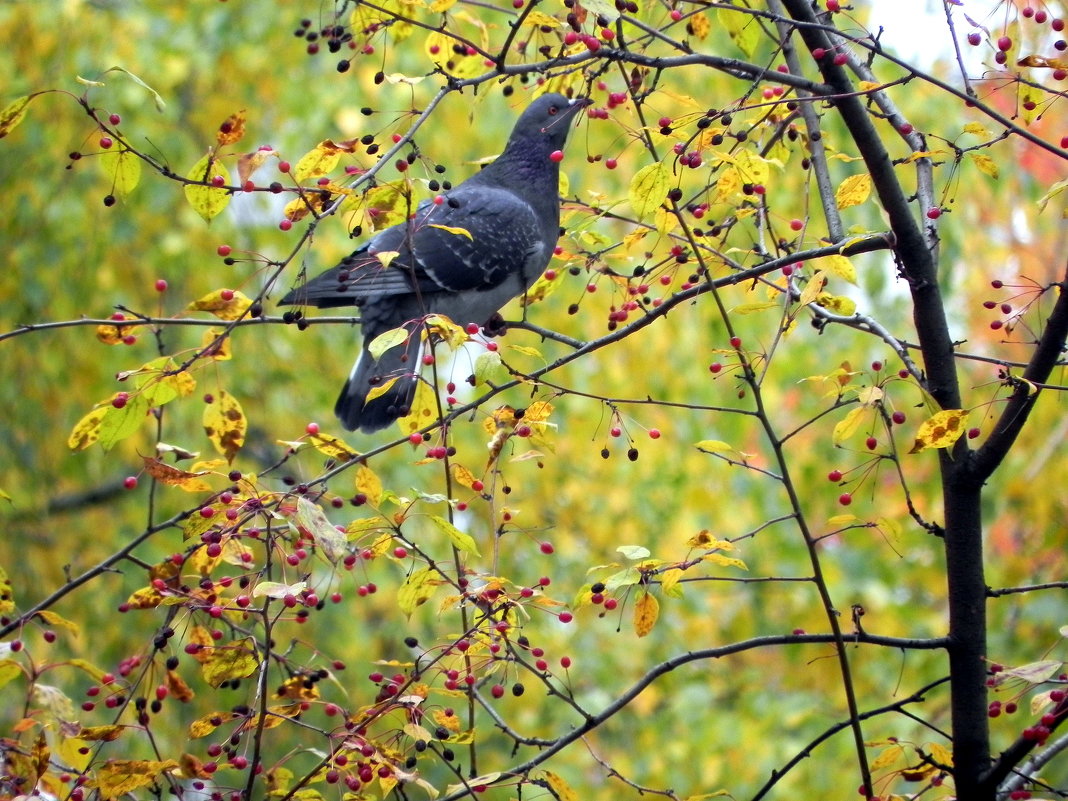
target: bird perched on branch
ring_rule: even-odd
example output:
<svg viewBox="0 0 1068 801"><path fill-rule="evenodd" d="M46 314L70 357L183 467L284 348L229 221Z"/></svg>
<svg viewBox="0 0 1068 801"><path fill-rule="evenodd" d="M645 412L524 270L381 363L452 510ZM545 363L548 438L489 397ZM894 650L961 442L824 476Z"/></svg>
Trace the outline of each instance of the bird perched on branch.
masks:
<svg viewBox="0 0 1068 801"><path fill-rule="evenodd" d="M416 389L424 347L422 323L429 314L443 314L459 325L487 323L509 300L527 291L547 266L559 236L559 159L572 121L589 101L551 93L536 98L518 119L503 152L494 162L449 191L421 204L409 220L382 231L332 269L287 293L280 304L304 304L325 308L359 306L364 345L335 405L335 412L347 430L377 431L409 413ZM409 333L405 341L374 357L367 346L382 333L402 327Z"/></svg>

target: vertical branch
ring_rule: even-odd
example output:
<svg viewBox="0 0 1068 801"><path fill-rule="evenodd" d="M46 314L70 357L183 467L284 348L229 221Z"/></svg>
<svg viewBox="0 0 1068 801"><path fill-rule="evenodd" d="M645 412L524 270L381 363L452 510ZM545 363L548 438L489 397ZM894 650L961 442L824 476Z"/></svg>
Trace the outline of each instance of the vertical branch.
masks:
<svg viewBox="0 0 1068 801"><path fill-rule="evenodd" d="M980 779L990 763L989 723L986 714L986 590L980 504L982 487L969 470L968 445L961 439L952 450L940 450L940 471L945 512L945 551L949 613L949 649L955 785L958 798L993 799L993 792L981 792ZM869 170L873 185L897 239L895 249L898 266L909 285L913 306L913 317L924 361L926 388L941 409L959 409L962 405L952 340L938 282L936 256L898 179L892 161L859 94L844 68L827 57L818 62L823 78L835 90L837 108ZM826 24L826 19L817 19L811 3L801 0L781 0L792 18L809 24L799 30L810 50L820 47L830 52L840 43L814 24Z"/></svg>

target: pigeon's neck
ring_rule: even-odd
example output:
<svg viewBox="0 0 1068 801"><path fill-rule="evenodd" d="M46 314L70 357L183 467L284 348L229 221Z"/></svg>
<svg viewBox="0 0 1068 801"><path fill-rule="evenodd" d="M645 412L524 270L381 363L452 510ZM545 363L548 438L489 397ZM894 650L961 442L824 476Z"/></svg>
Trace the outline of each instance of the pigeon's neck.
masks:
<svg viewBox="0 0 1068 801"><path fill-rule="evenodd" d="M495 161L483 169L478 175L479 181L504 186L524 196L542 195L551 192L552 199L556 199L559 183L559 168L557 164L550 161L548 153L539 153L536 148L525 152L511 152L507 150Z"/></svg>

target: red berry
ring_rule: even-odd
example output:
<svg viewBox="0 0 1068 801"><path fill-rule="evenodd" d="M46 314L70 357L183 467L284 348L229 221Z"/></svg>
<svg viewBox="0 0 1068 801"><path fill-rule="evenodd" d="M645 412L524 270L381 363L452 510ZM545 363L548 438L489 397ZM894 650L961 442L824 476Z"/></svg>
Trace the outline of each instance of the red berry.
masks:
<svg viewBox="0 0 1068 801"><path fill-rule="evenodd" d="M836 469L829 472L827 477L829 481L836 483L842 480L843 475L841 471Z"/></svg>
<svg viewBox="0 0 1068 801"><path fill-rule="evenodd" d="M942 212L940 208L935 207L927 210L926 215L928 219L935 220L941 216Z"/></svg>
<svg viewBox="0 0 1068 801"><path fill-rule="evenodd" d="M555 551L553 545L549 542L543 542L539 544L540 551L544 554L551 554Z"/></svg>
<svg viewBox="0 0 1068 801"><path fill-rule="evenodd" d="M873 450L877 447L878 443L877 439L873 436L869 436L866 440L866 446L869 450Z"/></svg>
<svg viewBox="0 0 1068 801"><path fill-rule="evenodd" d="M661 435L659 429L654 428L649 430L648 434L651 439L659 439Z"/></svg>
<svg viewBox="0 0 1068 801"><path fill-rule="evenodd" d="M833 13L840 11L840 7L839 0L827 0L826 5L827 11Z"/></svg>
<svg viewBox="0 0 1068 801"><path fill-rule="evenodd" d="M794 219L790 221L790 228L794 231L800 231L803 229L804 225L803 221L799 219Z"/></svg>
<svg viewBox="0 0 1068 801"><path fill-rule="evenodd" d="M617 160L612 158L608 158L610 159L606 159L604 163L606 168L609 170L614 170L617 166Z"/></svg>
<svg viewBox="0 0 1068 801"><path fill-rule="evenodd" d="M279 171L283 173L289 173L291 168L290 162L286 161L280 161L278 165Z"/></svg>
<svg viewBox="0 0 1068 801"><path fill-rule="evenodd" d="M683 15L681 11L677 9L673 9L670 13L670 18L674 21L680 21Z"/></svg>
<svg viewBox="0 0 1068 801"><path fill-rule="evenodd" d="M111 148L113 144L113 140L107 136L102 136L99 141L99 146L104 149Z"/></svg>
<svg viewBox="0 0 1068 801"><path fill-rule="evenodd" d="M224 244L217 247L217 254L221 257L226 257L230 255L232 251L231 246Z"/></svg>
<svg viewBox="0 0 1068 801"><path fill-rule="evenodd" d="M571 659L567 656L563 656L560 660L561 666L566 669L570 667L572 663Z"/></svg>
<svg viewBox="0 0 1068 801"><path fill-rule="evenodd" d="M168 286L168 282L164 279L157 279L155 283L155 288L157 292L163 292L167 290Z"/></svg>
<svg viewBox="0 0 1068 801"><path fill-rule="evenodd" d="M216 187L221 187L225 185L225 178L220 175L214 175L211 180L211 184Z"/></svg>
<svg viewBox="0 0 1068 801"><path fill-rule="evenodd" d="M845 65L849 59L845 53L837 53L834 57L833 62L835 65L840 66Z"/></svg>
<svg viewBox="0 0 1068 801"><path fill-rule="evenodd" d="M812 55L815 60L822 60L826 54L827 51L821 47L817 47L812 50Z"/></svg>
<svg viewBox="0 0 1068 801"><path fill-rule="evenodd" d="M129 476L124 479L123 483L124 489L131 490L136 488L138 484L138 480L136 476Z"/></svg>
<svg viewBox="0 0 1068 801"><path fill-rule="evenodd" d="M318 434L320 429L317 423L312 422L307 424L306 429L306 433L310 435L314 435Z"/></svg>
<svg viewBox="0 0 1068 801"><path fill-rule="evenodd" d="M852 502L852 495L849 493L844 493L839 496L838 503L843 506L849 506Z"/></svg>
<svg viewBox="0 0 1068 801"><path fill-rule="evenodd" d="M505 689L502 685L498 684L494 684L491 689L491 693L494 698L502 698L505 692Z"/></svg>
<svg viewBox="0 0 1068 801"><path fill-rule="evenodd" d="M220 291L220 296L222 300L228 302L234 299L234 291L231 289L224 289Z"/></svg>
<svg viewBox="0 0 1068 801"><path fill-rule="evenodd" d="M292 221L287 218L280 221L278 228L283 231L289 231L292 227Z"/></svg>
<svg viewBox="0 0 1068 801"><path fill-rule="evenodd" d="M1051 26L1054 31L1059 32L1063 31L1065 28L1065 21L1060 18L1056 18L1051 21Z"/></svg>
<svg viewBox="0 0 1068 801"><path fill-rule="evenodd" d="M979 32L972 32L968 34L967 39L968 43L973 46L977 46L981 44L982 38Z"/></svg>
<svg viewBox="0 0 1068 801"><path fill-rule="evenodd" d="M899 425L904 423L906 420L906 416L904 412L900 411L895 411L892 415L891 419L894 423Z"/></svg>
<svg viewBox="0 0 1068 801"><path fill-rule="evenodd" d="M1008 36L1001 36L997 41L997 46L999 51L1006 52L1010 50L1012 46L1012 39Z"/></svg>
<svg viewBox="0 0 1068 801"><path fill-rule="evenodd" d="M731 347L735 348L739 348L741 344L741 340L740 337L734 336L729 339Z"/></svg>
<svg viewBox="0 0 1068 801"><path fill-rule="evenodd" d="M117 114L113 113L109 117L109 123L114 126L119 125L121 121L121 117Z"/></svg>
<svg viewBox="0 0 1068 801"><path fill-rule="evenodd" d="M562 161L563 157L563 152L560 150L556 150L551 153L549 157L552 162L558 163Z"/></svg>
<svg viewBox="0 0 1068 801"><path fill-rule="evenodd" d="M968 430L967 435L969 439L974 439L978 437L981 433L979 428L973 427Z"/></svg>
<svg viewBox="0 0 1068 801"><path fill-rule="evenodd" d="M394 549L393 554L396 558L401 559L406 558L408 554L407 549L401 546L399 546Z"/></svg>

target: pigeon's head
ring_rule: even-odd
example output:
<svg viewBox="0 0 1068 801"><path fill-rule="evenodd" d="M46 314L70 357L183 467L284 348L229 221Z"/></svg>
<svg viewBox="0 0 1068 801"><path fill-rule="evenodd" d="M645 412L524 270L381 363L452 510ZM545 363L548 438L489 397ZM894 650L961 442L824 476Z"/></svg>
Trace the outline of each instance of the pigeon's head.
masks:
<svg viewBox="0 0 1068 801"><path fill-rule="evenodd" d="M549 93L540 96L531 103L518 119L509 142L509 147L533 148L549 152L563 148L573 120L591 101L581 97L570 100L558 93Z"/></svg>

